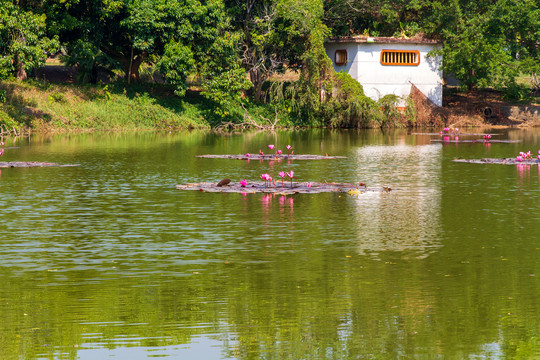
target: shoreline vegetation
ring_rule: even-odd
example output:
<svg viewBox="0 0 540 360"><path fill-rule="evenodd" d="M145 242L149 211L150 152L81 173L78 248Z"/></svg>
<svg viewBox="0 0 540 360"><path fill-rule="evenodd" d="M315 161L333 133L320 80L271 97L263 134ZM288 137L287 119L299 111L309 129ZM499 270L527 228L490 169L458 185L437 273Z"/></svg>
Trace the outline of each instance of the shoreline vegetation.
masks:
<svg viewBox="0 0 540 360"><path fill-rule="evenodd" d="M389 103L380 102L366 114L367 118L356 124L344 122L336 124L324 119L324 113L317 122L309 124L293 114L285 102L280 106L268 104L256 104L248 102L217 111L216 105L201 95L195 86L190 87L184 97L175 96L173 87L163 84L144 82L129 84L121 80L104 84L82 84L65 81L50 81L45 77L38 79L0 81L0 132L4 135L18 135L31 132L44 133L107 131L164 130L172 131L196 129L236 130L249 129L300 128L378 128L404 127L415 128L439 128L449 124L460 127L519 126L540 126L538 111L539 106L534 104L513 104L503 100L502 95L492 90L461 92L456 88L445 88L444 105L438 109L413 91L408 100L408 110L400 111ZM512 108L517 109L525 109L520 118L512 115ZM269 84L282 86L287 82L278 80ZM335 109L346 113L350 109Z"/></svg>

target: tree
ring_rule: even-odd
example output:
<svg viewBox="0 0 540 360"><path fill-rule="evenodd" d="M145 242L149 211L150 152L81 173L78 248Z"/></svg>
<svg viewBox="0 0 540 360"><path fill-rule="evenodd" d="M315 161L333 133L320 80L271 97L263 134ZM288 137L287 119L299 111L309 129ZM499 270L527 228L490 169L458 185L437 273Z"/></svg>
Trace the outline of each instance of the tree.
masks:
<svg viewBox="0 0 540 360"><path fill-rule="evenodd" d="M183 0L179 1L165 0L82 0L64 8L68 19L78 19L74 26L59 26L60 31L64 32L63 36L68 42L69 56L75 58L88 58L88 49L96 57L101 53L113 60L123 71L127 81L139 80L139 70L142 63L147 62L157 63L166 53L169 60L173 56L181 56L174 59L174 64L182 63L183 72L192 69L190 58L198 60L218 36L224 12L222 2L218 0ZM47 0L54 3L63 2L59 0ZM83 57L79 50L84 49ZM89 44L82 47L81 42Z"/></svg>
<svg viewBox="0 0 540 360"><path fill-rule="evenodd" d="M260 102L264 99L263 86L272 74L283 72L287 69L297 69L301 67L301 56L307 51L308 41L311 32L317 29L312 26L319 26L322 15L322 0L226 0L225 4L232 21L232 27L240 33L239 49L242 65L248 73L254 89L254 99Z"/></svg>
<svg viewBox="0 0 540 360"><path fill-rule="evenodd" d="M11 75L15 75L17 79L24 80L27 76L27 72L40 66L45 62L48 53L56 51L58 43L56 38L51 39L45 36L45 15L37 15L29 11L24 11L17 6L6 0L0 0L0 77L5 77Z"/></svg>
<svg viewBox="0 0 540 360"><path fill-rule="evenodd" d="M458 27L456 32L452 32L448 31L445 35L446 39L443 50L444 58L444 69L453 74L462 84L466 85L470 91L481 82L487 80L498 69L505 69L511 61L509 54L506 50L504 42L500 38L494 37L488 37L483 31L485 24L481 19L477 18L467 21L463 21Z"/></svg>

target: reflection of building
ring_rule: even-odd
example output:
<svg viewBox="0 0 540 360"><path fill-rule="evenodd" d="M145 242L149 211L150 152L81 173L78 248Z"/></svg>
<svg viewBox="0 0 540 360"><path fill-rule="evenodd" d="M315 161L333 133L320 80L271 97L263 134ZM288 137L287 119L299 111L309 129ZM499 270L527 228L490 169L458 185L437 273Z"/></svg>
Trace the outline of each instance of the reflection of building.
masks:
<svg viewBox="0 0 540 360"><path fill-rule="evenodd" d="M346 72L362 84L365 94L373 99L377 100L387 94L393 94L404 98L408 96L411 90L411 84L415 85L425 96L438 106L442 106L442 59L441 55L427 56L429 52L441 49L441 43L433 40L419 40L377 37L373 38L367 37L342 37L328 40L325 45L327 54L333 62L335 70Z"/></svg>
<svg viewBox="0 0 540 360"><path fill-rule="evenodd" d="M441 180L441 147L436 145L412 146L399 145L395 146L368 146L359 148L356 154L356 160L361 170L360 179L369 186L390 186L393 190L389 193L367 193L357 197L358 218L356 226L360 227L358 249L360 253L377 256L383 252L401 252L403 257L424 258L434 251L440 246L439 239L441 196L440 186Z"/></svg>

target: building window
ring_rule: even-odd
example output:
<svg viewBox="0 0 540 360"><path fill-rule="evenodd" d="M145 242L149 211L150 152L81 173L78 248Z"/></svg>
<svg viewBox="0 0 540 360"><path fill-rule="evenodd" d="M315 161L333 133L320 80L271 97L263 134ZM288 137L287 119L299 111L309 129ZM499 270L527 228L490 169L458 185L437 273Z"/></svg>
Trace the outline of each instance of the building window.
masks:
<svg viewBox="0 0 540 360"><path fill-rule="evenodd" d="M345 50L336 50L335 55L335 64L339 66L345 65L347 62L347 51Z"/></svg>
<svg viewBox="0 0 540 360"><path fill-rule="evenodd" d="M401 50L383 50L381 53L381 65L394 65L411 66L415 66L419 65L420 61L420 55L419 51L413 50L414 51L406 50L407 51Z"/></svg>

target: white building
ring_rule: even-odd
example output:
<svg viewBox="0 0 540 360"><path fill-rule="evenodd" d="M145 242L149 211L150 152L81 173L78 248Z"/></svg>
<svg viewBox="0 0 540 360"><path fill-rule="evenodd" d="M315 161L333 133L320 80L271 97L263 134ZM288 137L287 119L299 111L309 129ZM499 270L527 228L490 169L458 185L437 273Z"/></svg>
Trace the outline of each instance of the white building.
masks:
<svg viewBox="0 0 540 360"><path fill-rule="evenodd" d="M327 54L332 61L336 72L347 72L363 86L364 94L375 100L389 94L393 94L405 98L409 95L412 83L429 99L438 106L442 106L442 55L427 56L430 51L442 49L442 43L434 40L403 39L383 37L341 37L327 40L325 45Z"/></svg>

